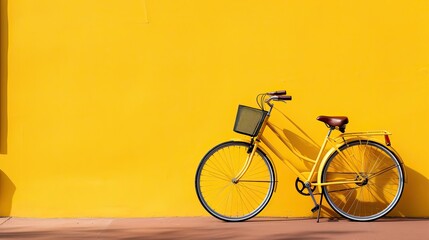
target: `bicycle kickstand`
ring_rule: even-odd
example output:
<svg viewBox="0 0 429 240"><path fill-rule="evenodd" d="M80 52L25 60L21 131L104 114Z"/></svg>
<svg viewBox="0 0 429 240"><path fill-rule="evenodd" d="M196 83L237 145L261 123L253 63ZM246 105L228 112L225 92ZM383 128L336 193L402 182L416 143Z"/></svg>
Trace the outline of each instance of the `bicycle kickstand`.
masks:
<svg viewBox="0 0 429 240"><path fill-rule="evenodd" d="M323 193L323 189L322 191L319 204L319 208L317 218L317 223L319 223L321 211L322 209L322 202L324 194Z"/></svg>
<svg viewBox="0 0 429 240"><path fill-rule="evenodd" d="M315 207L310 210L313 212L313 213L317 211L318 211L317 222L318 224L319 222L320 214L322 201L323 197L323 192L321 195L320 204L317 204L317 203L314 196L312 189L311 191L311 187L310 183L306 182L305 185L306 189L307 188L312 199L314 204L315 204Z"/></svg>

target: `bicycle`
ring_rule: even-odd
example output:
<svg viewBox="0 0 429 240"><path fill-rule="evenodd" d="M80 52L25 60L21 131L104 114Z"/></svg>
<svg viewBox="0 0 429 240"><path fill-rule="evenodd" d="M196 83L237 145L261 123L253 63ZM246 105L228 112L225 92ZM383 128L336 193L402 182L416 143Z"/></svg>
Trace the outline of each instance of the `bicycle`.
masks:
<svg viewBox="0 0 429 240"><path fill-rule="evenodd" d="M203 207L213 216L224 221L232 222L248 220L261 212L269 202L277 184L275 166L267 150L276 155L297 177L295 184L297 191L303 195L310 196L314 205L312 212L318 211L317 222L319 221L323 197L325 197L332 209L341 216L353 221L371 221L381 218L390 212L398 203L403 192L405 175L403 162L396 151L391 147L390 132L384 131L376 131L345 133L346 126L350 120L344 116L320 116L316 118L330 128L321 146L316 159L308 158L295 149L285 136L280 133L280 128L273 124L269 119L276 101L286 102L292 100L292 96L287 95L285 90L259 94L256 98L259 108L239 105L234 126L235 132L249 136L250 140L233 140L222 143L212 148L202 159L197 169L195 181L195 185L198 198ZM311 164L309 175L304 172L300 172L295 165L285 158L263 134L269 128L279 140L299 158ZM342 132L334 139L331 134L335 130ZM328 143L333 146L324 154L323 153ZM320 195L320 202L316 202L315 195ZM375 139L384 137L384 143Z"/></svg>

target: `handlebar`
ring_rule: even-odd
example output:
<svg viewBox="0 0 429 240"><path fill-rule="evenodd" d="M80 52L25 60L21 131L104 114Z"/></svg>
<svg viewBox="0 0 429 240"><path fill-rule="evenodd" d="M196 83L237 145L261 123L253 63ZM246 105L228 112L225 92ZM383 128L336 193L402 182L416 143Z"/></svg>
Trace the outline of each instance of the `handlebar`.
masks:
<svg viewBox="0 0 429 240"><path fill-rule="evenodd" d="M257 103L260 108L260 109L264 110L264 104L266 104L270 106L270 108L269 112L270 112L274 105L270 102L273 101L290 101L292 100L292 96L286 95L287 94L286 90L277 90L279 91L275 91L263 93L257 95L256 100Z"/></svg>
<svg viewBox="0 0 429 240"><path fill-rule="evenodd" d="M265 100L266 103L269 103L271 101L290 101L292 100L292 96L286 95L287 94L286 90L277 90L279 91L275 91L266 93L266 94L272 96Z"/></svg>

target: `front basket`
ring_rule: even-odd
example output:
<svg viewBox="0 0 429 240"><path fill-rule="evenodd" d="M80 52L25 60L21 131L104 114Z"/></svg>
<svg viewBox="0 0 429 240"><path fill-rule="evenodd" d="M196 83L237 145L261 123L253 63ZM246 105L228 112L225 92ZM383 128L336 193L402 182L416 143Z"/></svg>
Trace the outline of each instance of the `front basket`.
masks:
<svg viewBox="0 0 429 240"><path fill-rule="evenodd" d="M268 112L263 110L258 109L242 105L239 105L234 126L234 131L238 133L244 134L249 136L254 137L258 134L264 120Z"/></svg>

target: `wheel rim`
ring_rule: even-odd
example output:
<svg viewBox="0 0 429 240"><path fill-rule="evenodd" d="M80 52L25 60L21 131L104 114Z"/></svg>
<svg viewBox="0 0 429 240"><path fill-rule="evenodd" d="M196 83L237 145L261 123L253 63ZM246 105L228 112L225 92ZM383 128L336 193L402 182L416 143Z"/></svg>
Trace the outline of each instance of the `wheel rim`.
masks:
<svg viewBox="0 0 429 240"><path fill-rule="evenodd" d="M272 194L274 187L274 173L270 162L261 151L257 151L248 170L238 182L234 180L246 160L247 155L248 143L233 143L220 145L209 152L201 163L197 171L196 186L198 196L202 204L209 213L216 217L226 221L244 221L258 214L267 204Z"/></svg>
<svg viewBox="0 0 429 240"><path fill-rule="evenodd" d="M353 183L337 185L329 185L324 187L324 192L328 202L334 210L342 216L355 221L371 221L379 218L385 215L392 210L399 200L403 190L403 174L401 166L394 154L380 144L369 141L357 141L340 148L343 154L334 153L327 163L323 172L323 182L347 180L352 180L361 181L358 183ZM354 169L358 169L359 173L358 175Z"/></svg>

